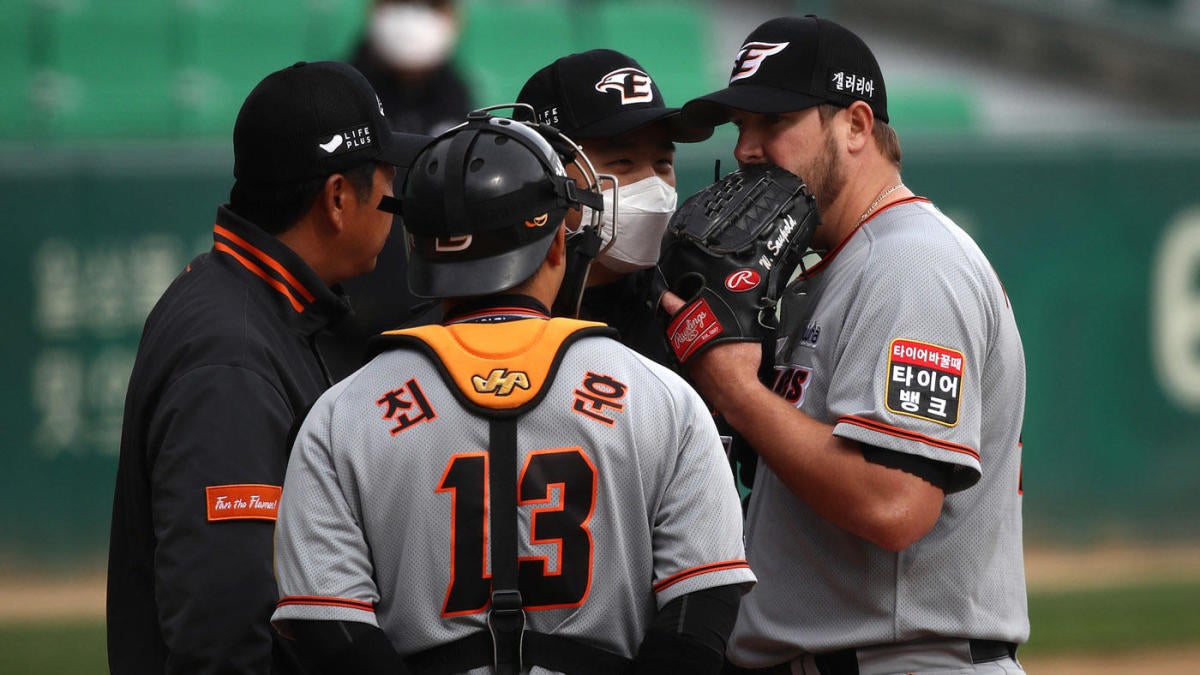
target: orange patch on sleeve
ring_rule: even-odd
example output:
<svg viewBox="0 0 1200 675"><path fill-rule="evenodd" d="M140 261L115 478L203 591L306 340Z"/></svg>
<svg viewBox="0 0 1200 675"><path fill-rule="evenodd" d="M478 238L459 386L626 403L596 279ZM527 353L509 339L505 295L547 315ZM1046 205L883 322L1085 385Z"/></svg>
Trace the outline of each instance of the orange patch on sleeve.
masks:
<svg viewBox="0 0 1200 675"><path fill-rule="evenodd" d="M281 486L254 484L206 486L207 506L207 518L210 522L228 520L277 520Z"/></svg>

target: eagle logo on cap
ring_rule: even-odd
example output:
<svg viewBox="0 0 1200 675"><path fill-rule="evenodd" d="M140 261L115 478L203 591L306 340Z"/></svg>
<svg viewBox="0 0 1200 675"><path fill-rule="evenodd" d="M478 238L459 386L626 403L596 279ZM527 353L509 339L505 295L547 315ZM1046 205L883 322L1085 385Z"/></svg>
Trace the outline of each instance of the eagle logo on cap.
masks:
<svg viewBox="0 0 1200 675"><path fill-rule="evenodd" d="M735 60L734 68L729 81L730 84L738 80L753 76L759 69L766 58L783 51L791 42L777 43L751 42L745 44L739 52Z"/></svg>
<svg viewBox="0 0 1200 675"><path fill-rule="evenodd" d="M620 94L622 106L632 103L653 101L652 80L648 74L638 68L628 67L612 71L603 76L595 85L595 90L602 93L614 91Z"/></svg>

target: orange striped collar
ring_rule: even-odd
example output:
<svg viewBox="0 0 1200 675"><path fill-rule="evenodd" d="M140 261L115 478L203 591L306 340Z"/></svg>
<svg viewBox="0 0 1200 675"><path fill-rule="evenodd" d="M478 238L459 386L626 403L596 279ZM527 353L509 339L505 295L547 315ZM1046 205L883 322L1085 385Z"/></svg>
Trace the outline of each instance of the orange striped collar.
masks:
<svg viewBox="0 0 1200 675"><path fill-rule="evenodd" d="M316 297L314 293L278 260L219 222L214 227L214 249L231 257L248 270L260 278L287 300L296 313L303 313L314 301Z"/></svg>

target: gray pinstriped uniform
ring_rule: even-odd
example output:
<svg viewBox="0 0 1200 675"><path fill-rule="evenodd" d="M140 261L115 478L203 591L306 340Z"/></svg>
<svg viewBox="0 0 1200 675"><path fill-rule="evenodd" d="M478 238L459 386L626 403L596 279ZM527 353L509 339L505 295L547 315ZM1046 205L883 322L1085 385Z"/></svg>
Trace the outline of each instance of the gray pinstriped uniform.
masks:
<svg viewBox="0 0 1200 675"><path fill-rule="evenodd" d="M1023 566L1020 479L1025 380L1023 349L1008 299L988 261L971 238L925 199L909 199L881 211L811 271L807 293L784 307L785 338L778 343L778 392L811 417L834 426L834 434L885 449L927 457L954 466L942 513L931 532L900 553L888 552L829 523L795 497L765 463L760 463L746 522L748 557L760 581L744 599L728 650L734 662L760 668L815 653L942 636L1024 642L1029 634Z"/></svg>

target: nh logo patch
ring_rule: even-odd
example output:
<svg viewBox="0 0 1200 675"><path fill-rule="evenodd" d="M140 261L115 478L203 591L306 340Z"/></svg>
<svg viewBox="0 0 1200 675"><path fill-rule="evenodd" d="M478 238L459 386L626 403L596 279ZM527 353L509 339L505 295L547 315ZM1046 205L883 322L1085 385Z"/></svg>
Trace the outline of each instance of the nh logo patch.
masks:
<svg viewBox="0 0 1200 675"><path fill-rule="evenodd" d="M528 375L521 371L508 371L502 368L492 369L486 378L479 375L472 376L471 381L476 392L482 394L491 394L502 397L510 395L516 388L528 390L530 386Z"/></svg>
<svg viewBox="0 0 1200 675"><path fill-rule="evenodd" d="M648 102L653 100L652 80L648 74L636 68L628 67L610 72L602 77L600 81L596 83L595 88L599 93L616 92L621 96L621 105L643 102Z"/></svg>
<svg viewBox="0 0 1200 675"><path fill-rule="evenodd" d="M730 83L753 76L759 69L765 59L784 50L790 44L789 42L779 43L751 42L744 45L736 57L734 68L729 81Z"/></svg>

